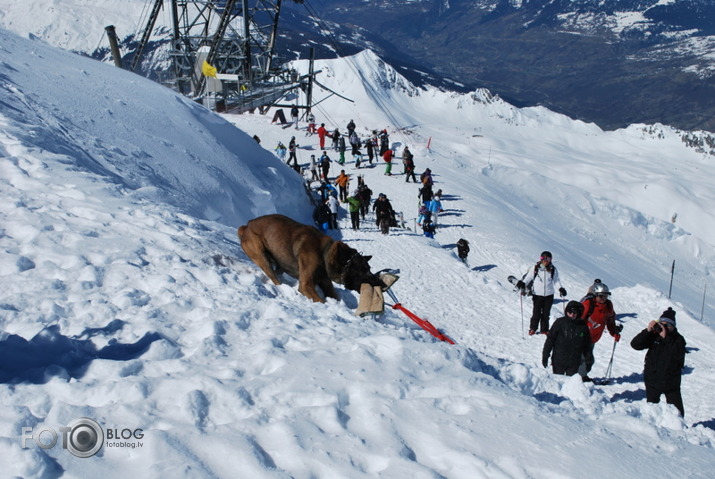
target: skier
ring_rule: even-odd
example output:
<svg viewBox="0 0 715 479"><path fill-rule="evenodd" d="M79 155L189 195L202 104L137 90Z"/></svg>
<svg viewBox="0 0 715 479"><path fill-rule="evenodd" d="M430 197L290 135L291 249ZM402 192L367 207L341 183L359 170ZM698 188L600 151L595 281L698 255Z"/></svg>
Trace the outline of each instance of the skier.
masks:
<svg viewBox="0 0 715 479"><path fill-rule="evenodd" d="M584 307L584 313L583 318L589 327L591 340L591 351L600 339L606 328L617 343L620 339L620 335L621 327L615 323L616 315L612 302L608 298L611 294L607 285L602 283L600 279L595 279L594 284L589 287L589 294L580 301ZM592 381L587 375L589 371L583 362L579 372L585 382Z"/></svg>
<svg viewBox="0 0 715 479"><path fill-rule="evenodd" d="M684 364L686 349L686 342L676 329L675 312L670 306L657 321L650 321L647 327L632 339L631 346L637 350L647 349L644 364L644 378L647 402L654 403L660 403L660 396L664 394L667 403L675 406L679 411L681 416L684 417L684 407L680 388L682 371Z"/></svg>
<svg viewBox="0 0 715 479"><path fill-rule="evenodd" d="M460 238L457 243L458 256L462 262L466 264L467 260L468 254L470 250L468 241L462 238Z"/></svg>
<svg viewBox="0 0 715 479"><path fill-rule="evenodd" d="M552 263L552 255L548 250L541 253L540 259L532 269L531 267L522 280L518 281L517 286L524 294L528 284L532 293L533 309L530 324L529 335L534 335L538 326L540 326L540 334L548 334L549 330L549 323L550 311L553 304L555 288L558 284L558 290L562 298L568 294L561 284L557 268Z"/></svg>
<svg viewBox="0 0 715 479"><path fill-rule="evenodd" d="M281 162L283 162L284 161L287 149L283 143L279 141L278 144L275 149L276 153L276 155Z"/></svg>
<svg viewBox="0 0 715 479"><path fill-rule="evenodd" d="M307 120L308 124L306 136L311 136L316 133L316 129L315 127L316 123L315 121L315 117L312 112L309 112L307 116ZM321 146L322 150L323 146Z"/></svg>
<svg viewBox="0 0 715 479"><path fill-rule="evenodd" d="M554 323L544 343L542 354L542 365L547 368L550 355L553 374L560 374L571 376L578 372L582 356L585 357L586 364L590 367L593 363L593 357L589 330L581 316L583 312L583 305L577 301L570 301L565 309L565 316L558 318Z"/></svg>

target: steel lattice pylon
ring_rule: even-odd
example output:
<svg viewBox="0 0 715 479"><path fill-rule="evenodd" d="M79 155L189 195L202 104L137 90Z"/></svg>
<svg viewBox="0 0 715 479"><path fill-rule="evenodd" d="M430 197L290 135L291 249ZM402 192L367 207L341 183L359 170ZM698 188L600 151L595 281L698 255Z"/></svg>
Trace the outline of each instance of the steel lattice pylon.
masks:
<svg viewBox="0 0 715 479"><path fill-rule="evenodd" d="M182 93L197 98L211 99L214 107L237 109L242 111L271 104L299 86L301 81L295 73L274 65L275 45L282 0L169 0L173 25L172 43L169 53L173 64L175 79L175 88ZM207 78L201 73L204 60L216 68L219 74L217 78ZM152 15L157 15L162 0L157 0ZM150 18L148 30L156 18ZM298 4L304 0L292 0Z"/></svg>

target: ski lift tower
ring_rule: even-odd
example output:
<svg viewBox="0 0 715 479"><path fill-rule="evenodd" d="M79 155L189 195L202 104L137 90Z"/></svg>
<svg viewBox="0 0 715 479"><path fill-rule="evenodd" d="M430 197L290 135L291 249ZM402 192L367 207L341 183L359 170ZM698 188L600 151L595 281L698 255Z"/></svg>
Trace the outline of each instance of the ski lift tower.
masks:
<svg viewBox="0 0 715 479"><path fill-rule="evenodd" d="M270 106L294 90L310 82L310 76L299 77L296 72L274 65L275 46L282 0L170 0L173 31L170 51L175 77L174 87L180 92L202 102L212 109L241 112ZM148 31L152 29L162 0L156 0L156 5L147 26ZM216 69L216 76L206 76L203 67L205 63ZM302 4L304 0L292 0Z"/></svg>

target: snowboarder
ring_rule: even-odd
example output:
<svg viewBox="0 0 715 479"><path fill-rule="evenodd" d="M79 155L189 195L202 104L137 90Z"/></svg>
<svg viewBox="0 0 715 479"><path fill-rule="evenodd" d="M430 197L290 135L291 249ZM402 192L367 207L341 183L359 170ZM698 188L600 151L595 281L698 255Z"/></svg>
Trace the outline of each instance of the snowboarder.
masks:
<svg viewBox="0 0 715 479"><path fill-rule="evenodd" d="M551 355L552 370L554 374L560 374L571 376L577 373L583 356L589 368L593 363L593 357L589 330L581 316L583 312L583 305L577 301L570 301L565 309L565 316L558 318L554 323L544 343L542 354L542 363L544 367L548 367L548 362Z"/></svg>
<svg viewBox="0 0 715 479"><path fill-rule="evenodd" d="M532 292L533 309L530 324L529 335L534 335L538 326L540 326L540 334L548 334L550 311L553 304L555 289L558 284L560 297L564 297L568 294L561 284L558 271L552 262L552 255L548 250L541 253L540 260L527 272L522 280L518 281L517 286L523 293L528 289Z"/></svg>
<svg viewBox="0 0 715 479"><path fill-rule="evenodd" d="M669 307L658 320L650 321L647 327L632 339L631 346L637 350L647 349L644 364L644 379L647 403L660 403L660 396L664 394L667 403L675 406L679 411L681 416L684 417L684 408L680 389L682 371L684 364L686 349L686 341L676 328L675 311Z"/></svg>

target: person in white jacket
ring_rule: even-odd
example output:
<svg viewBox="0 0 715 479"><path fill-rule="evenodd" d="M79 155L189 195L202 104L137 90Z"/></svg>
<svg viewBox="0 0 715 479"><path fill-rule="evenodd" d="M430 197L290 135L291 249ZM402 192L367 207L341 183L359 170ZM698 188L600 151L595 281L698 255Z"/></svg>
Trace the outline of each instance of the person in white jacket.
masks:
<svg viewBox="0 0 715 479"><path fill-rule="evenodd" d="M529 288L532 294L533 308L530 324L529 335L535 335L538 326L540 328L539 334L548 334L550 313L553 304L555 291L557 286L561 297L565 297L568 294L561 284L558 271L552 262L552 255L548 250L541 253L540 259L533 268L529 269L523 279L517 283L517 287L522 290L522 295Z"/></svg>
<svg viewBox="0 0 715 479"><path fill-rule="evenodd" d="M327 202L329 208L331 213L330 229L336 230L339 229L338 224L338 213L339 203L337 199L334 195L330 195Z"/></svg>

